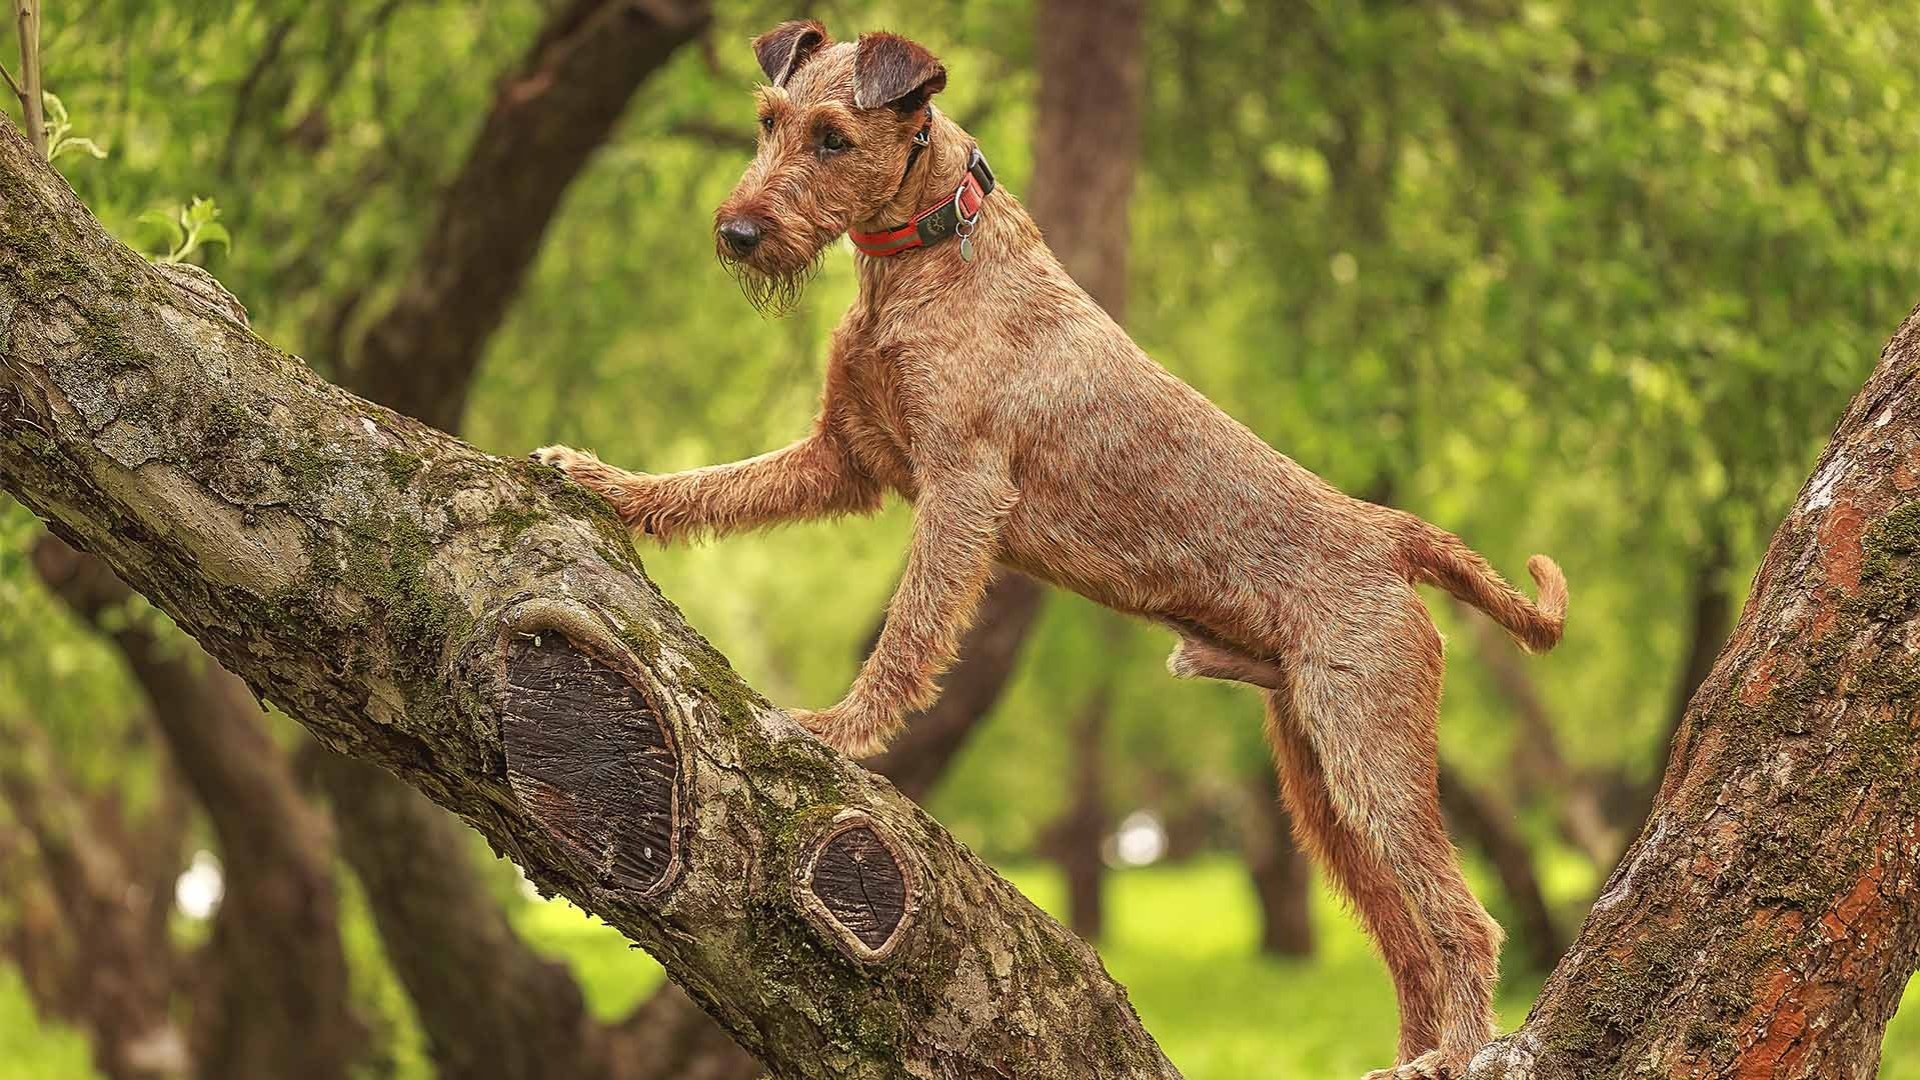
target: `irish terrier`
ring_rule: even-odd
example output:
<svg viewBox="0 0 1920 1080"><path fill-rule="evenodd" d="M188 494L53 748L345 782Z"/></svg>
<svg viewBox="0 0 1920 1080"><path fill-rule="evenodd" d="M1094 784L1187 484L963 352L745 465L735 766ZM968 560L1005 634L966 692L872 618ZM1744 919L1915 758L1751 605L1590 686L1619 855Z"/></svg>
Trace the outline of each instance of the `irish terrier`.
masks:
<svg viewBox="0 0 1920 1080"><path fill-rule="evenodd" d="M853 756L879 750L908 712L929 705L997 561L1177 631L1172 673L1244 681L1264 689L1269 735L1297 830L1357 909L1392 971L1401 1015L1398 1064L1371 1077L1457 1076L1494 1029L1491 1003L1501 931L1468 891L1442 823L1436 797L1436 725L1443 645L1413 585L1436 585L1489 613L1529 651L1550 649L1561 636L1567 597L1562 572L1545 556L1529 561L1540 602L1529 602L1456 537L1407 513L1347 497L1263 441L1145 355L1059 265L1019 202L996 184L971 138L929 101L946 83L944 66L920 44L882 32L837 45L811 21L786 23L753 42L769 83L758 90L759 150L715 219L717 252L758 307L785 308L829 246L849 232L857 249L859 296L834 333L821 410L809 437L756 459L665 475L630 473L563 446L535 453L612 502L626 522L664 541L738 532L787 521L873 511L891 490L916 507L911 553L877 644L842 702L793 716L824 740Z"/></svg>

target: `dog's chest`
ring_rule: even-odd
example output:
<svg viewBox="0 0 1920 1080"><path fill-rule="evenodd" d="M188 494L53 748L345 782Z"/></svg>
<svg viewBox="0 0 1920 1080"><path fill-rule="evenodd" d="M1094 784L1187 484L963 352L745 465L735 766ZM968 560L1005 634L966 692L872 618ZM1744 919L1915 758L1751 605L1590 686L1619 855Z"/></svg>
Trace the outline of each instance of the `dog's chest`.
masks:
<svg viewBox="0 0 1920 1080"><path fill-rule="evenodd" d="M844 429L852 450L864 468L882 483L910 494L915 487L912 459L914 440L910 391L903 379L897 350L858 347L847 350L840 365L840 395Z"/></svg>

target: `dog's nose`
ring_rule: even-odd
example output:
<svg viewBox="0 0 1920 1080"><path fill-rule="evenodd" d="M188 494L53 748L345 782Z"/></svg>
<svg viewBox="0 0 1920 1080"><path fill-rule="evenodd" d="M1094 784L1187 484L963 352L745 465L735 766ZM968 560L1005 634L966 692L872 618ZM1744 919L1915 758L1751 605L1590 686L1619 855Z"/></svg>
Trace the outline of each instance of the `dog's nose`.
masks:
<svg viewBox="0 0 1920 1080"><path fill-rule="evenodd" d="M759 226L748 218L736 218L723 223L719 229L720 235L730 251L738 255L748 255L762 242L763 235Z"/></svg>

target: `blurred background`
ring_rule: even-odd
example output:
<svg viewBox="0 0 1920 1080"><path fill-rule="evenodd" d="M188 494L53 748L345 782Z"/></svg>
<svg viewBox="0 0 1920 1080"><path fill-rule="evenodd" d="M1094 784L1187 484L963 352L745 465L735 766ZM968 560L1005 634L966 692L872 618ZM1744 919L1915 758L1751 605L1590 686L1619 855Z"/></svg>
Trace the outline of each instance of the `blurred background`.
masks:
<svg viewBox="0 0 1920 1080"><path fill-rule="evenodd" d="M841 244L791 316L762 319L711 256L710 215L753 153L753 35L788 17L819 17L839 39L882 27L916 37L949 66L939 106L969 129L1076 273L1156 358L1283 450L1349 492L1402 506L1462 535L1512 578L1536 550L1558 558L1574 592L1568 638L1550 657L1525 658L1483 619L1430 595L1452 658L1441 735L1446 810L1479 894L1507 928L1502 1022L1514 1025L1645 814L1680 710L1722 645L1765 545L1847 400L1920 294L1920 75L1910 48L1920 2L1135 0L488 2L476 0L51 0L39 42L56 163L107 227L154 258L202 264L247 304L258 333L374 398L415 363L457 372L424 415L501 455L561 441L652 472L738 459L803 435L815 407L828 331L853 294L853 259ZM0 1076L748 1076L615 932L531 891L472 834L380 775L340 762L224 676L161 616L53 543L27 512L0 496ZM1169 634L1006 579L907 777L933 814L1099 949L1172 1059L1194 1080L1354 1076L1392 1054L1392 988L1363 936L1287 841L1250 691L1168 678ZM901 566L910 515L897 504L882 515L643 555L649 574L754 685L782 705L826 706L851 680ZM1920 1078L1920 1020L1902 1013L1888 1032L1883 1077Z"/></svg>

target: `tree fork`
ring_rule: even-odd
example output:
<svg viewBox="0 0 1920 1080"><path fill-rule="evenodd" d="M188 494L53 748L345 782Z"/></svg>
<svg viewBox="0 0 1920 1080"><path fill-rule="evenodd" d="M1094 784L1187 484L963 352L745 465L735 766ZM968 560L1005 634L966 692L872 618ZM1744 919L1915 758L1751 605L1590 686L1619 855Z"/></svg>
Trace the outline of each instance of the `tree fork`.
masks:
<svg viewBox="0 0 1920 1080"><path fill-rule="evenodd" d="M548 468L494 457L329 385L112 241L15 131L0 138L0 483L74 544L99 555L233 671L336 749L381 763L475 826L546 890L567 896L644 946L742 1043L782 1076L1177 1076L1089 948L1053 922L890 786L818 743L747 687L648 581L610 509ZM898 922L869 945L892 911L862 911L835 888L848 872L901 882ZM563 666L582 681L556 691L550 680ZM850 814L867 834L846 842Z"/></svg>

